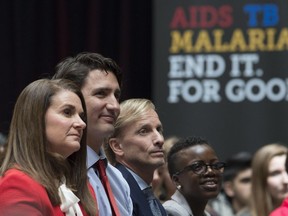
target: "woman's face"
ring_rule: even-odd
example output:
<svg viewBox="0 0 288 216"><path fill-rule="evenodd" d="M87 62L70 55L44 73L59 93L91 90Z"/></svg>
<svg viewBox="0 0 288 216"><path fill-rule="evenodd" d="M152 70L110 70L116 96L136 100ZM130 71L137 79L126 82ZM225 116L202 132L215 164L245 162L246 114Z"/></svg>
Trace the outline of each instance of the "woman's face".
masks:
<svg viewBox="0 0 288 216"><path fill-rule="evenodd" d="M268 168L267 189L271 196L274 203L278 204L282 202L284 198L288 196L288 176L286 171L285 168L286 155L281 155L279 156L274 156L271 160L268 167Z"/></svg>
<svg viewBox="0 0 288 216"><path fill-rule="evenodd" d="M206 201L217 196L221 189L222 173L218 170L212 169L209 165L206 172L199 174L195 174L192 170L188 170L180 173L180 174L173 177L173 179L176 183L176 185L181 185L180 192L184 195L186 199L197 200L197 201L201 200ZM178 170L180 170L187 166L192 164L196 162L203 162L206 164L210 165L215 163L219 161L213 149L209 145L203 144L205 145L196 145L182 150L176 153L180 155L181 159L179 159L177 164Z"/></svg>
<svg viewBox="0 0 288 216"><path fill-rule="evenodd" d="M83 131L86 126L85 122L82 120L83 112L83 108L79 97L74 93L70 91L66 90L61 90L51 98L51 104L47 111L45 115L46 134L48 149L52 152L58 153L66 158L74 152L80 150L80 142L82 137Z"/></svg>

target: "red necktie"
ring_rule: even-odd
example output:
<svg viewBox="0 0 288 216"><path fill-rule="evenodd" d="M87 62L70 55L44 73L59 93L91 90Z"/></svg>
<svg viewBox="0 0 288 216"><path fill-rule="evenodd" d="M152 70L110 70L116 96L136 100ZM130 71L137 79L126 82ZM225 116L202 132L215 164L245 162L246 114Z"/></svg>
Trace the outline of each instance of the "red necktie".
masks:
<svg viewBox="0 0 288 216"><path fill-rule="evenodd" d="M104 160L101 159L100 158L96 164L96 167L99 173L100 177L100 179L105 189L106 193L108 196L110 203L112 211L113 216L120 216L120 215L114 196L105 170L106 168Z"/></svg>

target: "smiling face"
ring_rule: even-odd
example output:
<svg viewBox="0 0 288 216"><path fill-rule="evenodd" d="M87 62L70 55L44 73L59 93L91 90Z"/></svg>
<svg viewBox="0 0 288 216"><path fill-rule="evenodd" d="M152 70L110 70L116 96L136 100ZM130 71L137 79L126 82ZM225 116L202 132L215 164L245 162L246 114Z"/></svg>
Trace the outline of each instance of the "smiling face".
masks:
<svg viewBox="0 0 288 216"><path fill-rule="evenodd" d="M143 173L143 168L151 180L152 181L153 176L153 172L159 167L164 164L164 151L162 147L164 143L164 140L162 132L162 125L157 114L152 108L143 113L143 115L126 126L123 129L120 136L115 139L119 145L121 155L119 161L137 173Z"/></svg>
<svg viewBox="0 0 288 216"><path fill-rule="evenodd" d="M205 202L212 198L216 197L220 191L221 187L222 174L219 171L213 170L209 166L205 173L199 175L195 174L192 170L189 170L182 172L178 175L173 176L173 179L176 185L181 185L180 192L184 195L187 200L193 200L197 201L197 202L201 200ZM214 151L210 146L205 144L192 146L181 150L177 153L179 155L177 161L174 163L177 164L177 169L181 170L185 167L194 163L202 161L206 164L212 164L219 161Z"/></svg>
<svg viewBox="0 0 288 216"><path fill-rule="evenodd" d="M61 90L51 98L51 104L47 111L45 115L45 123L47 143L49 151L61 154L63 156L66 158L74 152L80 150L80 142L82 137L83 131L86 126L85 122L81 118L83 114L83 108L79 97L74 93L70 91L66 90Z"/></svg>
<svg viewBox="0 0 288 216"><path fill-rule="evenodd" d="M114 129L114 124L119 114L120 110L119 106L120 88L117 80L114 74L111 72L106 73L105 71L95 70L89 71L89 73L81 90L85 99L87 110L87 121L89 126L87 133L87 139L88 145L92 148L98 153L104 139L113 133ZM99 142L95 142L95 140L99 140Z"/></svg>

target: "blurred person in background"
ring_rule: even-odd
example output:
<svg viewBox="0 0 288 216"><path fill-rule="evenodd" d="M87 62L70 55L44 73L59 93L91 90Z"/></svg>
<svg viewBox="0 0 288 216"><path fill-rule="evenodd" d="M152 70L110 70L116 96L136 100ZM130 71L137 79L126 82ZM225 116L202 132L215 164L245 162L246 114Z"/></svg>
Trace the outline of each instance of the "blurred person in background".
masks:
<svg viewBox="0 0 288 216"><path fill-rule="evenodd" d="M288 176L285 167L285 163L287 156L287 146L277 143L271 143L263 146L256 151L253 157L252 164L252 177L251 200L251 205L249 209L246 213L241 215L253 216L268 215L275 209L279 207L283 201L288 195Z"/></svg>
<svg viewBox="0 0 288 216"><path fill-rule="evenodd" d="M3 134L0 132L0 153L3 153L5 149L7 142L7 137Z"/></svg>
<svg viewBox="0 0 288 216"><path fill-rule="evenodd" d="M288 214L288 196L287 196L282 203L280 207L276 208L269 216L287 216ZM285 165L286 173L288 173L288 152L287 152Z"/></svg>
<svg viewBox="0 0 288 216"><path fill-rule="evenodd" d="M3 159L4 158L7 145L7 137L3 134L0 132L0 166L1 166Z"/></svg>
<svg viewBox="0 0 288 216"><path fill-rule="evenodd" d="M178 137L174 136L167 138L164 142L163 146L165 158L165 164L155 170L152 183L153 190L155 194L161 202L165 202L167 200L171 198L171 197L174 193L176 189L176 187L174 183L173 183L168 170L167 163L167 157L168 153L173 145L178 141Z"/></svg>

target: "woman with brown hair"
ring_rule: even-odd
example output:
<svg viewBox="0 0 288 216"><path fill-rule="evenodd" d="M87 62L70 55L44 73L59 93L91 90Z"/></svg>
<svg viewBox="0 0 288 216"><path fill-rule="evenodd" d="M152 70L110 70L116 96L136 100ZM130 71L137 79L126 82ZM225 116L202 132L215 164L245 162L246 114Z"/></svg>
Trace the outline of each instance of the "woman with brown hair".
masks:
<svg viewBox="0 0 288 216"><path fill-rule="evenodd" d="M1 215L41 215L45 216L58 215L76 216L87 215L97 215L95 196L88 183L86 169L86 109L83 96L77 86L71 82L66 80L55 80L41 79L30 84L24 89L18 98L15 106L8 137L7 151L0 170L1 177L0 182L0 209Z"/></svg>
<svg viewBox="0 0 288 216"><path fill-rule="evenodd" d="M288 196L288 176L285 169L285 164L287 151L287 147L283 145L276 143L265 145L256 151L253 158L252 163L252 188L251 205L250 212L246 215L259 216L266 216L270 214L273 210L280 206L284 198Z"/></svg>

